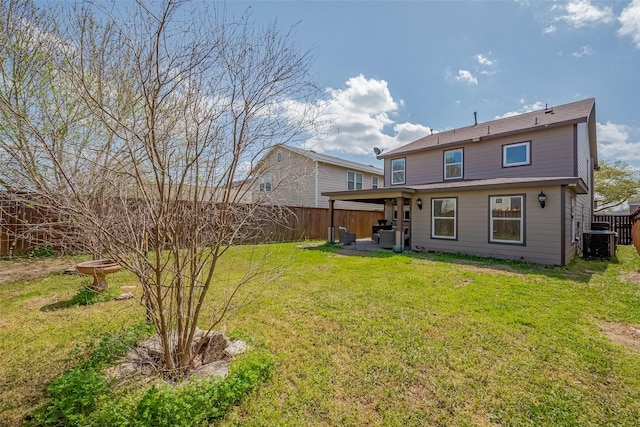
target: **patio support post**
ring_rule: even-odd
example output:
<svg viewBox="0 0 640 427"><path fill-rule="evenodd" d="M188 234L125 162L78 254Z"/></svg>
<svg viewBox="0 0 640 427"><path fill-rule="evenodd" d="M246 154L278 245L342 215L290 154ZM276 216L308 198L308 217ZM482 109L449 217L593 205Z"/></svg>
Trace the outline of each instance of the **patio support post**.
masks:
<svg viewBox="0 0 640 427"><path fill-rule="evenodd" d="M335 243L335 237L334 216L334 206L335 200L330 199L329 202L330 228L329 226L328 233L328 242L331 243Z"/></svg>
<svg viewBox="0 0 640 427"><path fill-rule="evenodd" d="M403 225L404 215L404 197L400 196L401 197L397 197L397 223L395 239L396 245L404 250L404 229Z"/></svg>

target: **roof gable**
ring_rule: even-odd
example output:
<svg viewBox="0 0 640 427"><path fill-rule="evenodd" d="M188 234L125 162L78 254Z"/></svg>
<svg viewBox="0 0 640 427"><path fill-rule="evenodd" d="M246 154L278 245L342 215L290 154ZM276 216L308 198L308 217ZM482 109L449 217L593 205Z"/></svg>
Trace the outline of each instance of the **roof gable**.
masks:
<svg viewBox="0 0 640 427"><path fill-rule="evenodd" d="M591 115L594 110L595 100L591 98L580 101L495 120L461 128L432 134L380 155L379 158L388 158L412 152L448 145L476 142L486 139L509 135L573 123L588 122Z"/></svg>
<svg viewBox="0 0 640 427"><path fill-rule="evenodd" d="M279 148L288 150L318 162L350 169L369 173L375 175L383 175L384 173L383 169L368 165L343 159L336 157L318 153L311 150L305 150L300 148L289 146L280 146Z"/></svg>

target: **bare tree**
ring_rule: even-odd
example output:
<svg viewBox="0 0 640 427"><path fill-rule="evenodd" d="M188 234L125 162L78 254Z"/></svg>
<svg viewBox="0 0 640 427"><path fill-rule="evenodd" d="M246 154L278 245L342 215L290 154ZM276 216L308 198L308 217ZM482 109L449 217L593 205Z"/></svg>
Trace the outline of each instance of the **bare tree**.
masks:
<svg viewBox="0 0 640 427"><path fill-rule="evenodd" d="M1 144L6 151L0 161L16 166L0 174L0 182L6 189L28 192L41 202L69 215L90 244L90 249L118 260L136 274L143 288L144 301L164 347L163 368L172 375L182 375L196 365L206 338L193 345L198 323L205 319L209 332L223 321L236 301L244 299L243 286L265 273L265 263L251 264L233 284L216 273L220 257L234 244L260 242L264 222L280 222L283 213L274 206L240 203L255 181L251 176L238 184L242 170L249 170L272 146L296 142L312 122L307 100L315 91L308 74L310 55L297 49L291 32L282 32L275 24L261 28L246 15L234 20L222 10L204 10L204 6L169 0L162 2L126 4L125 10L96 9L94 4L78 5L49 29L38 22L16 20L18 31L36 27L46 42L39 49L46 65L55 70L55 75L21 93L26 99L34 96L42 103L20 110L10 98L11 92L2 88L0 113L11 121L10 132L27 134ZM32 112L50 117L52 109L59 110L55 128ZM69 109L62 102L51 108L46 98L63 93ZM216 303L203 319L207 299ZM37 67L38 55L31 58L31 72ZM67 119L66 129L60 131L59 118ZM8 79L16 80L18 75L9 73ZM23 59L13 56L14 64Z"/></svg>

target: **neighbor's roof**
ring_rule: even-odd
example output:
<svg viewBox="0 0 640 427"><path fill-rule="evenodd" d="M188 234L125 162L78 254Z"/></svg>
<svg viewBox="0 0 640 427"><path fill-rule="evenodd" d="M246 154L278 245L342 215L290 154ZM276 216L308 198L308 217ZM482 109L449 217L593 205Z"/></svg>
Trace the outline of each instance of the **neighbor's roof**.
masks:
<svg viewBox="0 0 640 427"><path fill-rule="evenodd" d="M448 144L457 144L471 142L478 142L485 139L517 133L573 123L587 122L590 116L594 111L595 99L591 98L581 101L547 108L531 112L495 120L457 129L432 134L378 156L380 158L386 158L421 150L437 147Z"/></svg>
<svg viewBox="0 0 640 427"><path fill-rule="evenodd" d="M383 169L372 166L335 157L323 154L321 154L311 150L305 150L300 148L289 146L283 146L278 148L284 148L318 162L327 164L334 165L365 172L376 175L383 175L384 173Z"/></svg>

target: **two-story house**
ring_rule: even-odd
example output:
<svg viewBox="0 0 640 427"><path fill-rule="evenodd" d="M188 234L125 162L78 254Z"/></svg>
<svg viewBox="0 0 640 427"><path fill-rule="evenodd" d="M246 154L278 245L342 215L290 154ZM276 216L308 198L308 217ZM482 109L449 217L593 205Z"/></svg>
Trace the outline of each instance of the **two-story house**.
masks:
<svg viewBox="0 0 640 427"><path fill-rule="evenodd" d="M593 171L598 169L596 134L595 99L588 99L576 102L433 134L383 154L385 175L384 187L356 193L334 192L326 194L331 201L344 200L385 203L385 216L394 221L396 232L396 245L412 250L456 252L501 258L516 259L545 264L567 264L580 249L582 231L590 228L593 211Z"/></svg>
<svg viewBox="0 0 640 427"><path fill-rule="evenodd" d="M256 181L252 189L251 200L256 203L325 208L329 207L329 198L321 193L331 191L356 191L383 187L384 171L379 168L291 146L275 146L263 157L253 172ZM339 208L350 210L383 210L383 203L364 203L345 201L340 203Z"/></svg>

